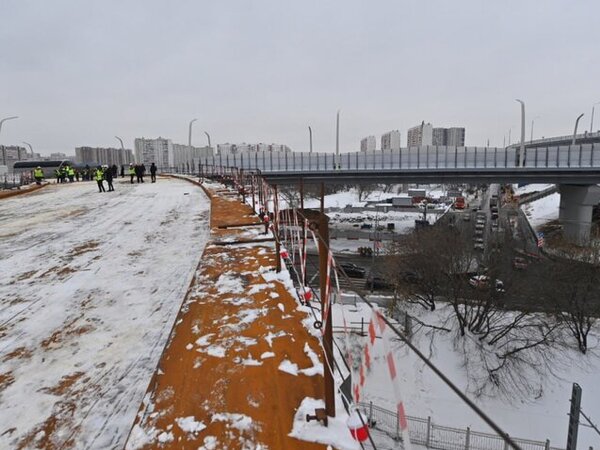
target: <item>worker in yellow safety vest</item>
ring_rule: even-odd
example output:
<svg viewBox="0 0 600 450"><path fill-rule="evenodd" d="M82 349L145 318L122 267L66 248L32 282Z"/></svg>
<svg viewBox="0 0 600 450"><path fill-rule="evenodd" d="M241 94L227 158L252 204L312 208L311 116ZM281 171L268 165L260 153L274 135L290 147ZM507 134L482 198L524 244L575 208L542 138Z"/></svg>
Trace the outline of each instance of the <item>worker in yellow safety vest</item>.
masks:
<svg viewBox="0 0 600 450"><path fill-rule="evenodd" d="M67 174L70 182L74 182L75 172L73 166L68 166L67 169Z"/></svg>
<svg viewBox="0 0 600 450"><path fill-rule="evenodd" d="M130 177L130 181L132 185L134 182L134 178L136 174L135 172L135 168L132 163L129 166L128 173Z"/></svg>
<svg viewBox="0 0 600 450"><path fill-rule="evenodd" d="M39 185L41 185L41 183L44 178L44 173L40 166L39 166L34 169L34 179L36 180L36 184Z"/></svg>
<svg viewBox="0 0 600 450"><path fill-rule="evenodd" d="M98 166L95 172L95 173L94 177L97 182L99 190L100 193L105 192L107 192L106 191L103 184L104 176L104 172L101 166Z"/></svg>

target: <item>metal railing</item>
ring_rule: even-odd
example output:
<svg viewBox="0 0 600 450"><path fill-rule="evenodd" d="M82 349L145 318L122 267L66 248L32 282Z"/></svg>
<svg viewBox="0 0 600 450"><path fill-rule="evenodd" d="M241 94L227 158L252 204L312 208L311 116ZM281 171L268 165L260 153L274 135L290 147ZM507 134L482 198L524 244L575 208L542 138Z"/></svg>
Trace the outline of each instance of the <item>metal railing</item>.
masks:
<svg viewBox="0 0 600 450"><path fill-rule="evenodd" d="M29 174L6 174L1 176L0 177L0 190L6 190L11 189L18 188L24 185L26 185L32 182L32 180Z"/></svg>
<svg viewBox="0 0 600 450"><path fill-rule="evenodd" d="M415 170L510 169L518 168L559 170L600 168L600 144L580 144L574 145L539 147L526 149L522 156L518 148L424 146L420 147L403 148L396 150L344 153L337 155L331 153L275 152L251 152L210 156L199 161L202 166L234 167L246 170L259 170L265 173L290 172L356 171Z"/></svg>
<svg viewBox="0 0 600 450"><path fill-rule="evenodd" d="M511 450L508 445L499 435L474 431L469 428L461 429L435 424L430 417L426 418L407 416L410 439L412 443L422 445L430 449L443 450ZM399 442L401 438L397 413L377 406L372 403L359 403L359 407L367 418L370 427L380 431ZM513 438L516 444L520 446L522 450L564 450L550 445L550 441L537 441L525 439Z"/></svg>

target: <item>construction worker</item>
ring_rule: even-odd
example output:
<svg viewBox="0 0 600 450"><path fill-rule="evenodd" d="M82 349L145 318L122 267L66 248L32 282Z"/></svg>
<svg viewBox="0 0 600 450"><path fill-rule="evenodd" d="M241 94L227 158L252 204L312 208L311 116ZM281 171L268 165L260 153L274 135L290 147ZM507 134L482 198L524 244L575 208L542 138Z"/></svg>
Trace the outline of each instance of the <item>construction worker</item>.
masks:
<svg viewBox="0 0 600 450"><path fill-rule="evenodd" d="M108 192L110 192L114 191L113 182L113 171L112 167L105 166L104 171L104 178L107 182L108 186Z"/></svg>
<svg viewBox="0 0 600 450"><path fill-rule="evenodd" d="M67 173L69 180L70 183L74 182L75 172L74 168L72 166L68 166L67 169Z"/></svg>
<svg viewBox="0 0 600 450"><path fill-rule="evenodd" d="M157 168L154 162L152 162L150 167L151 181L153 183L157 182L156 181L156 176Z"/></svg>
<svg viewBox="0 0 600 450"><path fill-rule="evenodd" d="M40 166L37 166L34 170L34 176L37 185L40 185L44 178L44 173Z"/></svg>
<svg viewBox="0 0 600 450"><path fill-rule="evenodd" d="M54 170L54 174L56 178L56 183L61 183L61 175L60 168L59 170L58 168Z"/></svg>
<svg viewBox="0 0 600 450"><path fill-rule="evenodd" d="M134 178L136 174L136 171L132 163L129 166L128 173L130 177L130 183L133 184L134 182Z"/></svg>
<svg viewBox="0 0 600 450"><path fill-rule="evenodd" d="M107 192L106 191L103 184L104 174L104 173L101 166L98 166L95 172L94 177L97 182L99 190L100 193L105 192Z"/></svg>

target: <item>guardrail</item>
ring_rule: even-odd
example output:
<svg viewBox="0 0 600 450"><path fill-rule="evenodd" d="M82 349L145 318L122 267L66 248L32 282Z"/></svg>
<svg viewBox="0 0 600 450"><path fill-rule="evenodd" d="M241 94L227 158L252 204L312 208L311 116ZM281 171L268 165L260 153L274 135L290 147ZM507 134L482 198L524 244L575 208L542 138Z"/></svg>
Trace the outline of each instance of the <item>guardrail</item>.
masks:
<svg viewBox="0 0 600 450"><path fill-rule="evenodd" d="M407 416L410 439L412 443L422 445L430 449L443 450L511 450L508 445L499 435L474 431L469 428L462 429L434 424L431 417L425 418ZM397 413L377 406L372 403L359 403L359 407L368 420L370 427L380 431L393 439L400 441L401 437ZM565 450L556 447L552 447L549 440L543 441L537 441L525 439L513 438L516 443L521 446L522 450Z"/></svg>

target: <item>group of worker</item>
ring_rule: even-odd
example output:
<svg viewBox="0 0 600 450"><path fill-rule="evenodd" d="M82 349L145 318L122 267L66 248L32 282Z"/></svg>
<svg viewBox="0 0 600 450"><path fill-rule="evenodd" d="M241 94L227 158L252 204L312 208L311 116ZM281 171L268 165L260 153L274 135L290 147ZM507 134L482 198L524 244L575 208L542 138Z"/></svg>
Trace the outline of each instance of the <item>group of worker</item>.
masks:
<svg viewBox="0 0 600 450"><path fill-rule="evenodd" d="M146 168L144 164L129 164L128 174L130 177L130 183L133 184L136 177L138 183L144 183L144 177L146 173ZM156 182L156 178L157 168L154 162L153 162L150 167L151 182L154 183Z"/></svg>
<svg viewBox="0 0 600 450"><path fill-rule="evenodd" d="M69 164L65 164L54 171L57 183L64 183L69 182L95 180L98 184L99 192L107 192L103 185L105 180L108 185L108 192L114 191L113 183L113 179L118 177L118 167L115 165L111 166L105 165L91 168L87 165L79 171ZM137 183L144 183L144 176L146 172L146 168L144 164L130 164L127 172L130 177L130 182L134 184L134 177L137 177ZM39 166L34 169L33 174L36 184L40 185L45 178L44 170ZM155 184L157 169L155 163L152 163L150 167L151 182ZM121 177L125 177L125 166L121 166Z"/></svg>

